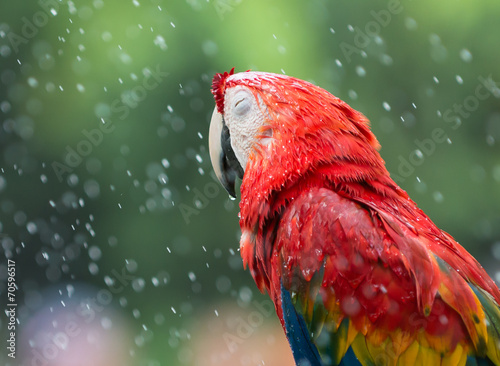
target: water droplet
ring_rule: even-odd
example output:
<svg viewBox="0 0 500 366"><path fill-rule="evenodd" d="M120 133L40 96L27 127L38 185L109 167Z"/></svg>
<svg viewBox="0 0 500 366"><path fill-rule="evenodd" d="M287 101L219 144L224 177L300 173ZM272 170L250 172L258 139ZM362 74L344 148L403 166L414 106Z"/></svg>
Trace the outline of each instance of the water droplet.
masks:
<svg viewBox="0 0 500 366"><path fill-rule="evenodd" d="M101 320L101 326L104 327L102 328L107 330L111 329L113 324L112 323L111 319L107 317L103 317Z"/></svg>
<svg viewBox="0 0 500 366"><path fill-rule="evenodd" d="M433 199L438 203L439 203L443 202L444 198L441 192L437 191L436 190L433 194Z"/></svg>
<svg viewBox="0 0 500 366"><path fill-rule="evenodd" d="M351 99L356 100L358 98L358 94L355 92L357 91L355 91L351 89L351 90L348 91L348 95Z"/></svg>
<svg viewBox="0 0 500 366"><path fill-rule="evenodd" d="M31 235L35 234L38 230L37 225L33 222L28 222L26 226L26 228Z"/></svg>
<svg viewBox="0 0 500 366"><path fill-rule="evenodd" d="M219 50L217 45L214 41L210 40L208 40L203 42L201 47L204 54L208 56L216 56Z"/></svg>
<svg viewBox="0 0 500 366"><path fill-rule="evenodd" d="M164 51L167 50L168 47L165 40L162 35L157 35L155 39L154 40L154 45L158 46L160 49Z"/></svg>
<svg viewBox="0 0 500 366"><path fill-rule="evenodd" d="M413 30L417 29L417 24L416 20L410 17L406 17L404 23L405 23L405 27L409 30Z"/></svg>
<svg viewBox="0 0 500 366"><path fill-rule="evenodd" d="M96 261L100 259L102 254L102 253L99 247L95 246L91 246L89 249L88 253L91 260Z"/></svg>
<svg viewBox="0 0 500 366"><path fill-rule="evenodd" d="M138 268L138 265L136 261L132 259L126 259L125 261L125 265L127 270L132 273L136 272Z"/></svg>
<svg viewBox="0 0 500 366"><path fill-rule="evenodd" d="M101 36L102 40L106 42L108 42L112 40L112 34L110 32L106 31L101 34Z"/></svg>
<svg viewBox="0 0 500 366"><path fill-rule="evenodd" d="M37 87L38 85L38 80L33 77L29 77L27 80L28 85L33 88Z"/></svg>
<svg viewBox="0 0 500 366"><path fill-rule="evenodd" d="M97 264L93 262L90 262L88 266L89 272L93 275L97 275L99 271L99 268Z"/></svg>
<svg viewBox="0 0 500 366"><path fill-rule="evenodd" d="M461 59L465 62L471 62L473 57L472 56L471 52L469 50L464 48L465 49L460 50L459 54Z"/></svg>
<svg viewBox="0 0 500 366"><path fill-rule="evenodd" d="M142 278L137 278L132 281L132 288L137 292L141 292L144 288L146 283L144 279Z"/></svg>
<svg viewBox="0 0 500 366"><path fill-rule="evenodd" d="M358 65L357 67L356 65L356 73L359 75L357 76L364 77L366 75L366 71L363 67Z"/></svg>

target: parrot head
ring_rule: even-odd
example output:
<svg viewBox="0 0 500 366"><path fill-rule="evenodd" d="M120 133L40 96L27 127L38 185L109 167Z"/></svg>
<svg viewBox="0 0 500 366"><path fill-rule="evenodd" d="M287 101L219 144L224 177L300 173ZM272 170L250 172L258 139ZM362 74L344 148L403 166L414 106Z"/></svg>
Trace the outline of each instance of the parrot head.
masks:
<svg viewBox="0 0 500 366"><path fill-rule="evenodd" d="M321 169L321 165L330 165L334 162L339 167L337 180L351 180L362 179L364 175L386 174L378 152L379 144L370 130L368 120L344 102L323 89L305 81L285 75L262 72L244 72L234 74L234 68L229 72L215 74L212 89L216 104L212 117L209 135L209 146L212 165L219 180L231 196L235 197L235 186L236 178L242 179L246 171L254 167L258 174L266 173L266 182L270 190L277 189L286 181L290 182L309 171Z"/></svg>

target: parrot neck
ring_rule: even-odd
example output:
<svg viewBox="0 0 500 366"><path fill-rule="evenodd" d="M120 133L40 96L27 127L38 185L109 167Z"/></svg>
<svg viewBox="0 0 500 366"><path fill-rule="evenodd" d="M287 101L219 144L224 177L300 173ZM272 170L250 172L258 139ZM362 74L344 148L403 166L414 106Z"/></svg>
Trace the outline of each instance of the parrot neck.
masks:
<svg viewBox="0 0 500 366"><path fill-rule="evenodd" d="M348 154L339 155L335 153L336 146L323 145L323 150L299 145L292 160L285 152L275 151L274 159L264 158L258 153L249 160L241 187L240 222L242 232L240 251L244 266L248 267L257 285L261 291L267 290L270 296L279 304L279 290L272 264L277 258L273 246L284 208L297 197L314 188L327 188L353 201L387 221L397 226L404 227L425 243L432 252L439 253L448 265L460 272L463 277L487 290L498 304L500 301L500 291L479 264L448 234L440 230L395 182L391 179L382 159L375 148L369 146L360 150L354 149ZM312 151L322 151L322 155L309 153Z"/></svg>
<svg viewBox="0 0 500 366"><path fill-rule="evenodd" d="M327 188L363 206L368 210L375 213L384 220L404 227L425 243L432 252L441 253L441 257L453 268L460 272L463 277L487 290L497 303L500 303L500 291L476 260L448 234L439 229L396 183L390 177L377 151L373 149L371 157L380 163L365 167L353 165L352 160L347 162L334 155L329 159L308 160L301 164L300 160L290 163L261 159L249 160L241 188L240 223L242 234L240 245L240 252L245 268L248 267L257 285L261 291L267 290L272 299L279 302L279 290L273 278L272 262L276 260L273 246L284 208L298 196L314 188Z"/></svg>
<svg viewBox="0 0 500 366"><path fill-rule="evenodd" d="M314 188L328 188L343 196L363 204L392 213L396 212L412 228L411 217L424 215L410 198L390 177L378 152L375 147L351 135L334 133L317 141L308 140L296 145L292 152L277 148L265 154L257 153L251 156L245 170L244 178L241 186L240 223L242 234L240 245L240 252L245 267L249 268L261 292L266 288L271 295L269 275L274 238L270 237L279 223L283 208L305 191Z"/></svg>
<svg viewBox="0 0 500 366"><path fill-rule="evenodd" d="M275 147L283 145L278 143L271 150L264 154L260 152L250 156L245 172L241 188L240 217L240 227L256 233L269 219L278 215L282 207L306 190L313 188L328 188L348 198L370 206L370 202L377 202L377 208L385 208L390 212L396 208L400 215L402 209L410 218L417 211L423 214L405 192L391 179L383 161L374 145L368 143L361 136L355 136L337 131L322 131L317 141L311 138L306 141L297 139L292 151Z"/></svg>

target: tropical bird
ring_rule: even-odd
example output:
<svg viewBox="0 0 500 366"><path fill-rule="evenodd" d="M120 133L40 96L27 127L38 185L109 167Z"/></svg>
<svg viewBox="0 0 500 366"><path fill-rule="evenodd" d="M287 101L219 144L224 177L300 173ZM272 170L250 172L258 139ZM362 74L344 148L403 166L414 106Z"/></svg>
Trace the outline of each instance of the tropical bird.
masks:
<svg viewBox="0 0 500 366"><path fill-rule="evenodd" d="M240 254L260 290L269 294L292 350L296 364L302 366L347 365L500 365L500 291L479 263L447 233L438 228L391 178L378 151L379 145L365 116L325 90L308 82L288 76L262 72L234 73L234 68L229 72L215 74L212 89L216 104L212 117L209 136L210 155L215 174L231 196L235 196L235 181L241 178L240 223L241 231Z"/></svg>

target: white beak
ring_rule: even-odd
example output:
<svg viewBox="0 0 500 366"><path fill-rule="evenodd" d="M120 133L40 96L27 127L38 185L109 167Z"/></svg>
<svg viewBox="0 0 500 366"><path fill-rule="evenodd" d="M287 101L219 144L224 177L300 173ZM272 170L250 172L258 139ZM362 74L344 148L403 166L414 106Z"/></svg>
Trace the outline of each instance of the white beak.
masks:
<svg viewBox="0 0 500 366"><path fill-rule="evenodd" d="M237 159L231 146L231 142L228 128L224 125L223 116L215 108L212 116L209 133L209 149L211 162L215 173L220 182L232 197L236 197L235 190L236 177L243 179L244 172L240 164Z"/></svg>

